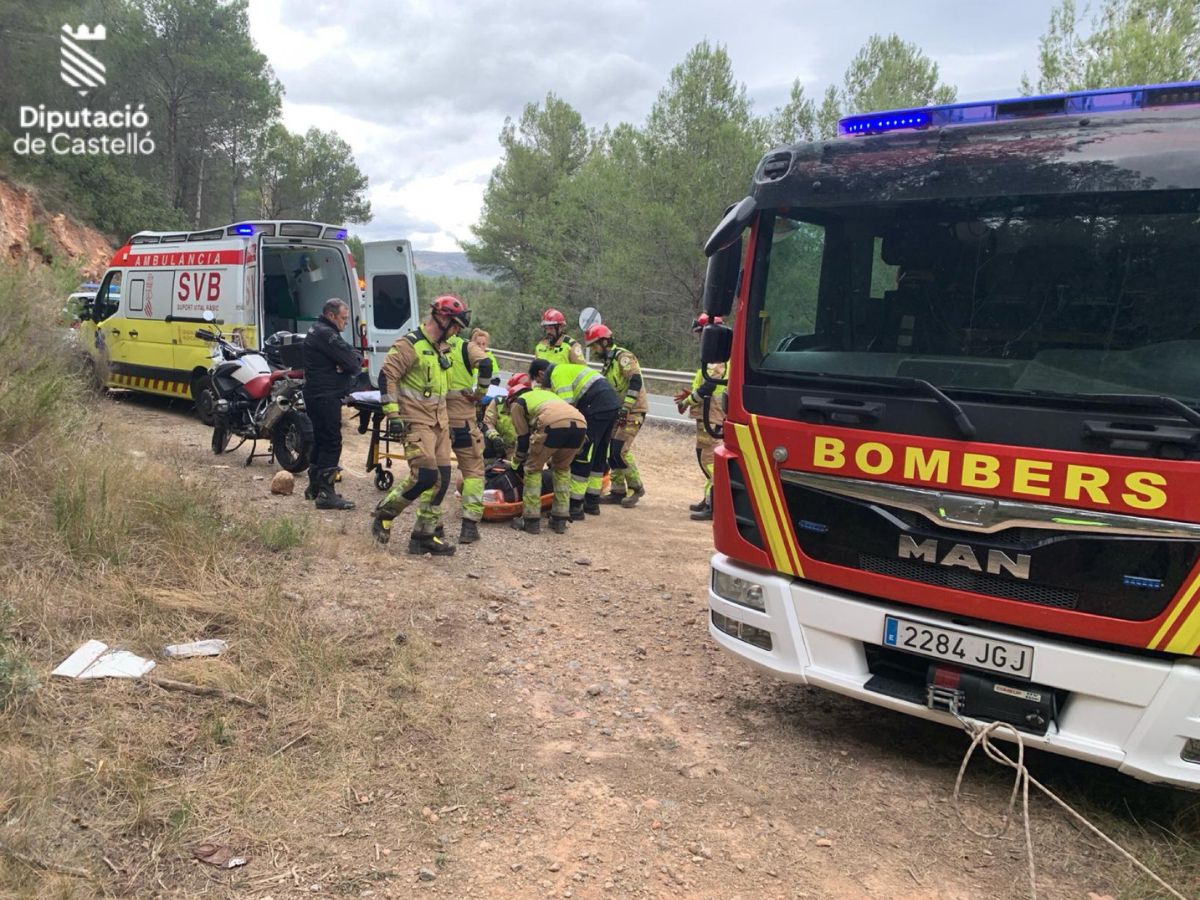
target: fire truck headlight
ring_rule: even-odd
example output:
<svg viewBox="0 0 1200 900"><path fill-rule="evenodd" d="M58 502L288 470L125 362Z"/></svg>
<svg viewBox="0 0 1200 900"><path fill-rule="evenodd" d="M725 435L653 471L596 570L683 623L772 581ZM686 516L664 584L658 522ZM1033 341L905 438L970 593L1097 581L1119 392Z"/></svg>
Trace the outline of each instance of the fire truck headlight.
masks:
<svg viewBox="0 0 1200 900"><path fill-rule="evenodd" d="M714 568L712 578L712 584L714 592L721 597L734 603L760 611L765 611L765 604L761 585L728 574Z"/></svg>

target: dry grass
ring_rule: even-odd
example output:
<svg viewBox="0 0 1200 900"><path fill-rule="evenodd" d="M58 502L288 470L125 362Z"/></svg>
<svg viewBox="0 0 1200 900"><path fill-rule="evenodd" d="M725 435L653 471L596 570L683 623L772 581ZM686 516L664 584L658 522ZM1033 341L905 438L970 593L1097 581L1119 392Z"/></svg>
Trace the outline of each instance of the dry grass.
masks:
<svg viewBox="0 0 1200 900"><path fill-rule="evenodd" d="M190 894L210 883L229 884L231 875L190 862L190 847L208 840L276 861L343 822L374 801L379 790L364 786L374 768L396 770L435 746L447 700L423 688L419 672L426 646L418 635L398 646L386 632L351 635L321 625L312 601L298 602L286 586L310 567L302 558L309 537L304 523L283 518L261 524L231 516L182 466L154 461L112 436L97 398L89 396L58 334L36 310L52 308L61 285L41 276L0 269L0 320L13 327L0 338L0 574L0 876L0 896L65 897L157 890ZM253 709L126 680L75 682L49 678L49 670L83 641L93 637L156 659L166 643L207 637L226 637L232 649L219 659L161 662L154 674L235 692L256 702Z"/></svg>

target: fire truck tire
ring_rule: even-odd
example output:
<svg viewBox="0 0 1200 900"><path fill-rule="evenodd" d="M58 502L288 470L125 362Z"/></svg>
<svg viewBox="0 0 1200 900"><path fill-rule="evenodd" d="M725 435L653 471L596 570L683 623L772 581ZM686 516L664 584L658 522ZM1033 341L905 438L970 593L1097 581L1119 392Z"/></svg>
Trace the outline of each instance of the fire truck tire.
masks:
<svg viewBox="0 0 1200 900"><path fill-rule="evenodd" d="M381 491L388 491L394 484L394 476L392 472L382 468L378 468L375 473L374 480L375 487Z"/></svg>
<svg viewBox="0 0 1200 900"><path fill-rule="evenodd" d="M279 418L271 432L271 444L275 459L281 467L294 474L304 471L308 468L314 439L311 421L305 414L290 408Z"/></svg>
<svg viewBox="0 0 1200 900"><path fill-rule="evenodd" d="M210 374L206 372L194 376L191 383L191 393L195 406L196 415L204 425L214 426L217 395Z"/></svg>

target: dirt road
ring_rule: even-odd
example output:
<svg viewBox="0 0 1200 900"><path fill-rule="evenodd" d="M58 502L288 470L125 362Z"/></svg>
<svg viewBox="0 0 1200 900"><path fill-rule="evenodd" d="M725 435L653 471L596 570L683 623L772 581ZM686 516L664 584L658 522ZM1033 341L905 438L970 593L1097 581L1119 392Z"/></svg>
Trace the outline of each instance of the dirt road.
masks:
<svg viewBox="0 0 1200 900"><path fill-rule="evenodd" d="M383 550L368 538L368 511L380 496L362 470L366 444L347 424L345 493L360 505L351 513L318 513L298 496L270 497L266 464L242 467L245 449L218 459L208 453L208 432L180 408L131 397L113 404L115 426L137 435L147 453L170 461L255 516L305 519L321 562L281 556L286 588L366 666L394 675L388 647L406 645L417 659L399 720L371 720L372 691L335 690L337 717L356 703L370 726L350 734L315 719L307 725L334 738L297 745L287 756L316 768L301 797L246 799L289 808L272 833L255 830L257 862L221 883L238 895L281 896L314 890L364 896L619 896L952 898L1027 896L1026 861L1019 822L996 841L973 836L959 823L949 798L966 742L962 734L817 691L761 678L715 648L706 633L707 525L690 521L685 508L702 490L688 434L647 430L636 449L650 493L636 509L609 508L563 535L525 536L503 525L485 526L483 540L447 560L408 557L403 539ZM1034 774L1145 853L1154 851L1156 812L1193 802L1179 793L1150 788L1095 767L1035 754ZM1041 897L1081 897L1142 891L1127 865L1035 796L1031 824ZM1007 802L1010 779L982 763L966 779L964 811L979 827L995 825ZM457 535L456 510L446 532Z"/></svg>

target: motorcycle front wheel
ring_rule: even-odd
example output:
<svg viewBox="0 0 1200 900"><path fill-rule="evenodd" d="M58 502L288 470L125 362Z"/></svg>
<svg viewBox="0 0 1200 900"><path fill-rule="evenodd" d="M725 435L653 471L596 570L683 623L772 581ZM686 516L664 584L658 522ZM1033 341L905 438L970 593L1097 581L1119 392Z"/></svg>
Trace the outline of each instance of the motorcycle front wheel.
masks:
<svg viewBox="0 0 1200 900"><path fill-rule="evenodd" d="M313 443L313 430L311 422L306 414L290 409L280 416L271 432L271 444L276 461L284 469L294 474L308 469Z"/></svg>

